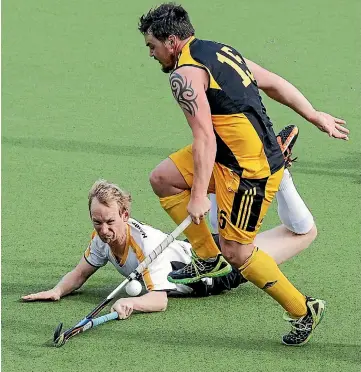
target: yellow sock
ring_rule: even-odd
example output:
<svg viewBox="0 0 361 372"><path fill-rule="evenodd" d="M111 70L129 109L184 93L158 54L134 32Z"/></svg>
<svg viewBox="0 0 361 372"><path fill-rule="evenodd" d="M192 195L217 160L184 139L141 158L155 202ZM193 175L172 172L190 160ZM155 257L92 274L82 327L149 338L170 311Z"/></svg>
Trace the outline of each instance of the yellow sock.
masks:
<svg viewBox="0 0 361 372"><path fill-rule="evenodd" d="M267 254L260 250L256 247L250 257L244 265L239 268L240 271L243 276L258 287L262 289L274 299L293 317L298 318L305 315L307 311L306 305L305 296L298 291L289 281L280 270L274 260Z"/></svg>
<svg viewBox="0 0 361 372"><path fill-rule="evenodd" d="M217 256L220 252L214 241L210 231L204 218L199 225L192 223L184 232L196 253L200 258L205 259ZM187 208L190 198L190 190L186 190L178 194L166 197L160 198L160 203L165 211L166 211L178 226L188 215Z"/></svg>

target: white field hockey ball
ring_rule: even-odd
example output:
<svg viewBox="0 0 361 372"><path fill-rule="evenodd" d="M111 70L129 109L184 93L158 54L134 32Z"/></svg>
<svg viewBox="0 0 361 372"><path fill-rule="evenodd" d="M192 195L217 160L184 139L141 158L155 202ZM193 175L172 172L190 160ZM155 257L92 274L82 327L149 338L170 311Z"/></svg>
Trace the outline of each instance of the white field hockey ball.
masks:
<svg viewBox="0 0 361 372"><path fill-rule="evenodd" d="M132 280L132 281L128 283L125 289L127 294L130 296L134 297L138 296L141 292L142 290L142 286L140 282L136 280Z"/></svg>

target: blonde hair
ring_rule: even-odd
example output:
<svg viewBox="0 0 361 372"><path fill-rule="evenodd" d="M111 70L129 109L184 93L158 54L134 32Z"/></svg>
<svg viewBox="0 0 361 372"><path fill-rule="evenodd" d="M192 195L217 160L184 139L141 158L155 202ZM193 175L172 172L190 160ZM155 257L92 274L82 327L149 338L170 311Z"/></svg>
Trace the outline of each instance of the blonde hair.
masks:
<svg viewBox="0 0 361 372"><path fill-rule="evenodd" d="M95 197L102 204L108 206L114 201L118 204L120 212L122 213L127 210L130 215L131 199L131 194L123 190L117 185L109 182L103 179L99 179L94 183L89 192L88 197L88 206L90 211L92 201Z"/></svg>

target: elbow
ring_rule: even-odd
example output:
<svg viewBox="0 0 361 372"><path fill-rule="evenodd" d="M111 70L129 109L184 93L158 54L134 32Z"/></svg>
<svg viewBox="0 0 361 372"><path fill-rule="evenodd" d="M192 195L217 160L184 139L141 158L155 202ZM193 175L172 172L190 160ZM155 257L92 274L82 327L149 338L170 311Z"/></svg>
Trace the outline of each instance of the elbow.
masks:
<svg viewBox="0 0 361 372"><path fill-rule="evenodd" d="M310 244L315 240L318 234L317 228L315 222L310 229L306 234L308 235L310 240Z"/></svg>
<svg viewBox="0 0 361 372"><path fill-rule="evenodd" d="M160 301L159 311L166 311L168 303L168 298L166 293L163 294L165 294L163 299L161 300L163 301Z"/></svg>
<svg viewBox="0 0 361 372"><path fill-rule="evenodd" d="M216 156L217 146L216 142L216 138L214 134L214 132L210 137L206 145L206 149L207 148L210 155L213 159L214 160Z"/></svg>
<svg viewBox="0 0 361 372"><path fill-rule="evenodd" d="M135 310L140 310L144 312L162 312L166 310L167 309L168 301L167 292L165 291L152 291L140 297L134 298L137 307L134 307Z"/></svg>
<svg viewBox="0 0 361 372"><path fill-rule="evenodd" d="M216 147L216 137L214 132L213 130L208 133L207 134L207 141L209 145L214 146L215 149Z"/></svg>
<svg viewBox="0 0 361 372"><path fill-rule="evenodd" d="M208 130L210 131L205 131L201 133L194 134L193 148L192 148L194 152L202 151L202 149L207 149L208 154L209 153L216 153L217 144L216 142L216 138L215 134L213 130Z"/></svg>
<svg viewBox="0 0 361 372"><path fill-rule="evenodd" d="M215 134L213 130L206 130L208 131L204 131L200 134L196 134L194 137L196 141L197 140L206 144L207 145L216 145L216 139Z"/></svg>
<svg viewBox="0 0 361 372"><path fill-rule="evenodd" d="M167 293L164 291L160 292L154 292L152 293L156 293L157 297L156 301L153 303L157 305L155 306L153 311L157 311L161 312L166 310L167 309L168 301Z"/></svg>

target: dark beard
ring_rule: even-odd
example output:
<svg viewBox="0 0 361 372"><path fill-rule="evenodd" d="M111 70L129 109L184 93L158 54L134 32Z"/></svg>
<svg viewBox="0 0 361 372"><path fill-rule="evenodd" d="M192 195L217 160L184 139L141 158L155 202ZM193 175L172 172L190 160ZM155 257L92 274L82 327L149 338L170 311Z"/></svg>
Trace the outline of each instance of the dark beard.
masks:
<svg viewBox="0 0 361 372"><path fill-rule="evenodd" d="M161 70L163 70L161 71L168 74L169 73L173 70L174 67L168 67L170 66L165 67L163 65Z"/></svg>
<svg viewBox="0 0 361 372"><path fill-rule="evenodd" d="M167 73L167 74L173 71L176 65L177 59L178 58L174 55L171 55L171 65L167 66L163 66L162 64L162 72Z"/></svg>

